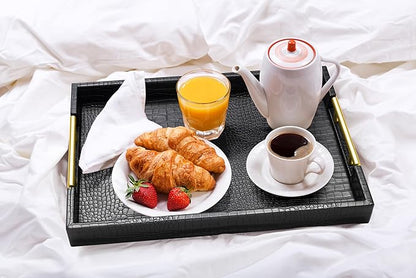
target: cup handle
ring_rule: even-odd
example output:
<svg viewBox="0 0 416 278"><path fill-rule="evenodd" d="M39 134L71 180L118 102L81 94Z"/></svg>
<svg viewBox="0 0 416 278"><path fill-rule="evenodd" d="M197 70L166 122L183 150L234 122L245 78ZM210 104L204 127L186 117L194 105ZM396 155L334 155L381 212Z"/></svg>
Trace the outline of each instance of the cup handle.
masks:
<svg viewBox="0 0 416 278"><path fill-rule="evenodd" d="M305 175L306 176L307 174L311 173L322 174L325 169L325 162L323 158L317 155L314 155L310 157Z"/></svg>
<svg viewBox="0 0 416 278"><path fill-rule="evenodd" d="M336 68L335 72L330 78L324 85L321 89L321 100L329 90L339 75L340 71L340 65L337 61L330 59L321 58L321 61L334 64Z"/></svg>

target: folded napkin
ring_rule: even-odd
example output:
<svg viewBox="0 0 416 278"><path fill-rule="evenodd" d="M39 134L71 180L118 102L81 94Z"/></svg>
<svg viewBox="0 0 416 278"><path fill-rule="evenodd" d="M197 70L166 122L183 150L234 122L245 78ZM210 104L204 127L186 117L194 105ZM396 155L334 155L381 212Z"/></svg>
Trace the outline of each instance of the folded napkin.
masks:
<svg viewBox="0 0 416 278"><path fill-rule="evenodd" d="M84 173L90 173L113 166L115 161L121 153L134 143L134 139L142 133L156 129L161 126L147 119L144 109L146 96L145 87L144 72L129 72L125 74L124 82L120 87L108 101L103 109L96 118L91 127L81 151L79 165Z"/></svg>

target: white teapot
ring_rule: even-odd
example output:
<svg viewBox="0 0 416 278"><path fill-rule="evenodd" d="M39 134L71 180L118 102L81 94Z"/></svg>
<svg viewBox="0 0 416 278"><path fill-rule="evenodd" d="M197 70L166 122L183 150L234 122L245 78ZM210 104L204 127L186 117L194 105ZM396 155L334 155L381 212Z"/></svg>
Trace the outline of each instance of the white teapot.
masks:
<svg viewBox="0 0 416 278"><path fill-rule="evenodd" d="M307 128L311 125L319 103L333 84L339 74L340 66L338 62L328 59L324 59L319 56L316 49L309 43L304 40L292 38L285 38L274 41L268 48L264 56L260 72L260 83L249 70L238 65L233 67L233 72L240 74L245 83L252 100L262 116L266 118L269 125L272 129L286 125L294 125ZM322 66L321 61L332 63L336 66L336 71L322 87Z"/></svg>

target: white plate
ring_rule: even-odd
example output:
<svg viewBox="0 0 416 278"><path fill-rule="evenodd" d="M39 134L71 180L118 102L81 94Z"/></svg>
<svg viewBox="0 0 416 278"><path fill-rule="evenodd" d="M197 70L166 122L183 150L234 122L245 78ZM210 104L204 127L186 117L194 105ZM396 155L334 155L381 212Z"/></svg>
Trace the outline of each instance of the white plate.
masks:
<svg viewBox="0 0 416 278"><path fill-rule="evenodd" d="M250 178L258 187L265 191L275 195L287 197L295 197L307 195L315 192L325 186L332 177L334 170L334 161L329 151L321 144L317 142L316 150L321 157L325 162L325 168L322 174L309 173L303 181L297 184L291 184L291 185L278 182L271 175L269 169L269 161L267 157L267 152L264 140L255 146L250 152L247 158L246 165L247 171Z"/></svg>
<svg viewBox="0 0 416 278"><path fill-rule="evenodd" d="M231 180L231 166L225 154L219 148L209 141L206 141L209 145L213 147L218 155L224 159L225 163L225 171L220 174L214 174L214 176L216 183L214 190L206 192L193 192L190 205L183 210L175 211L169 211L167 208L167 194L158 194L158 203L156 207L152 209L136 203L130 199L126 199L125 194L127 187L128 179L128 175L131 174L135 176L129 167L125 157L126 151L118 158L113 168L112 175L112 182L114 190L118 198L127 206L133 210L144 215L155 217L156 216L181 215L184 214L200 213L212 207L222 198L229 188Z"/></svg>

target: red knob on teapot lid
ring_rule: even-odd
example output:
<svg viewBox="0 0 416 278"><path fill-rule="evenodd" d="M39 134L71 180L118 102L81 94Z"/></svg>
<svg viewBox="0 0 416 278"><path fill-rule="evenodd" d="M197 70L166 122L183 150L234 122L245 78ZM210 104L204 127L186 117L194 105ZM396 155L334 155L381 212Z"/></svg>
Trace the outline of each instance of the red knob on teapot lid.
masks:
<svg viewBox="0 0 416 278"><path fill-rule="evenodd" d="M293 52L296 51L296 41L292 39L288 41L288 44L287 49L289 52Z"/></svg>
<svg viewBox="0 0 416 278"><path fill-rule="evenodd" d="M316 57L316 52L312 45L305 41L299 39L289 38L287 39L283 39L273 42L270 46L267 53L270 60L276 65L280 67L285 68L294 69L304 67L311 63Z"/></svg>

